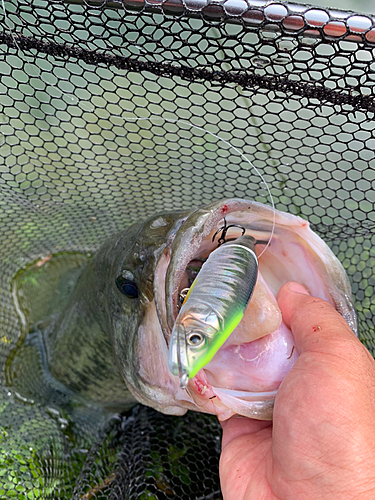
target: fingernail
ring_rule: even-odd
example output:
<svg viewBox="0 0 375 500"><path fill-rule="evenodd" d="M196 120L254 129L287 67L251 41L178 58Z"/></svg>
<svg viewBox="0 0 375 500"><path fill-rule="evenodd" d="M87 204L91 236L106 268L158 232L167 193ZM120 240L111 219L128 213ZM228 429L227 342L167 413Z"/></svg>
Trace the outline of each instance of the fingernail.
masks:
<svg viewBox="0 0 375 500"><path fill-rule="evenodd" d="M289 282L287 285L288 289L292 292L299 293L306 295L310 295L309 291L302 285L300 283L296 282Z"/></svg>

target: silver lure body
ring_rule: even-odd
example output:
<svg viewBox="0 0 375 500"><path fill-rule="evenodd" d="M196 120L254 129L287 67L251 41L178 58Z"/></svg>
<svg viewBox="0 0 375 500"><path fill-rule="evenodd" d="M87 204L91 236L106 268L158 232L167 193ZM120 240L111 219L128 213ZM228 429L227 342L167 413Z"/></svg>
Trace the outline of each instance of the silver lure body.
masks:
<svg viewBox="0 0 375 500"><path fill-rule="evenodd" d="M258 263L255 251L255 239L247 234L233 241L227 242L212 252L207 260L203 265L188 294L176 320L172 333L169 351L169 367L172 374L180 376L180 386L186 388L188 379L192 377L211 360L241 320L253 293L257 279L258 269Z"/></svg>

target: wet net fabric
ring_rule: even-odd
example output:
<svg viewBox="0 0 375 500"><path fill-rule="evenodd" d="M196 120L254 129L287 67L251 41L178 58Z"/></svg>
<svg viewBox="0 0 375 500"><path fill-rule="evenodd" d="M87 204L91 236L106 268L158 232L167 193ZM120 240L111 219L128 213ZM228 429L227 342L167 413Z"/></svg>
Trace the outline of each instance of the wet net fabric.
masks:
<svg viewBox="0 0 375 500"><path fill-rule="evenodd" d="M24 499L42 498L109 499L220 499L218 469L220 429L214 417L190 413L184 417L169 417L140 406L98 424L77 410L77 420L72 423L42 389L40 402L18 392L10 383L9 360L29 325L15 298L14 278L32 262L42 268L54 254L68 252L91 255L109 235L158 212L199 206L224 197L242 197L270 204L269 194L258 172L264 177L277 208L306 218L341 260L350 278L358 314L361 339L374 354L374 280L375 80L375 20L367 16L279 2L271 4L261 0L230 0L214 2L207 0L138 0L77 2L8 0L0 11L0 246L1 250L0 349L0 497ZM23 370L33 372L25 347ZM37 293L42 305L43 290Z"/></svg>

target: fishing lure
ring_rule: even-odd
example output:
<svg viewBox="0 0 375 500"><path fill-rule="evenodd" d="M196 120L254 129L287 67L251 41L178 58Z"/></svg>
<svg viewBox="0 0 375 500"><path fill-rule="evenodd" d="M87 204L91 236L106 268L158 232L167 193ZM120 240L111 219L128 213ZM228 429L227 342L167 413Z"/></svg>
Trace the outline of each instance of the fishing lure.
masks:
<svg viewBox="0 0 375 500"><path fill-rule="evenodd" d="M252 236L242 235L236 239L222 244L212 252L204 264L186 296L172 331L169 352L169 368L172 373L180 377L180 384L182 388L186 388L189 379L194 377L200 369L206 366L240 322L243 316L254 290L258 272L258 262L255 250L256 241Z"/></svg>

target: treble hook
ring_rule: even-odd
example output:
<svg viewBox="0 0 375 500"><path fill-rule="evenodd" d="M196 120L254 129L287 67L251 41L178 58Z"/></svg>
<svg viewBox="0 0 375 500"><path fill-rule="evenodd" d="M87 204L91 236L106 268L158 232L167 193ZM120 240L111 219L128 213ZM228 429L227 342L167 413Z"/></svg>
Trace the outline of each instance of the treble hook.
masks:
<svg viewBox="0 0 375 500"><path fill-rule="evenodd" d="M218 246L220 246L224 243L226 242L226 236L229 229L229 228L236 227L241 229L242 231L242 236L245 234L246 230L245 228L239 225L235 224L233 224L227 225L226 220L226 218L224 218L224 226L223 226L217 230L213 236L212 241L213 242L214 242L216 235L221 232L221 236L218 240Z"/></svg>

